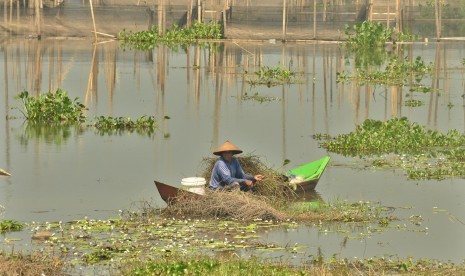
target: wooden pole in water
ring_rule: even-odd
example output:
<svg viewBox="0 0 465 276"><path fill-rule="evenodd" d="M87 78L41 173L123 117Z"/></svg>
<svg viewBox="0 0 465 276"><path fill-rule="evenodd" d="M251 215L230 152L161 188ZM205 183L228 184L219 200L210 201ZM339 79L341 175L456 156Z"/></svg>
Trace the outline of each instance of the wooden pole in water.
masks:
<svg viewBox="0 0 465 276"><path fill-rule="evenodd" d="M436 28L436 32L437 40L439 41L441 37L441 5L439 0L435 0L435 16Z"/></svg>
<svg viewBox="0 0 465 276"><path fill-rule="evenodd" d="M95 40L97 41L97 33L95 20L93 8L92 0L89 0L89 2L91 10L91 14L93 23L94 31Z"/></svg>
<svg viewBox="0 0 465 276"><path fill-rule="evenodd" d="M197 1L198 15L198 22L200 23L202 22L201 13L201 0L199 0Z"/></svg>
<svg viewBox="0 0 465 276"><path fill-rule="evenodd" d="M283 0L283 34L282 41L286 41L286 0Z"/></svg>
<svg viewBox="0 0 465 276"><path fill-rule="evenodd" d="M163 6L162 0L158 0L158 7L157 11L158 11L157 15L158 21L158 35L162 35L163 31L162 24L162 4Z"/></svg>
<svg viewBox="0 0 465 276"><path fill-rule="evenodd" d="M191 23L192 7L192 0L188 0L187 9L187 18L186 22L187 28L190 28L191 27Z"/></svg>
<svg viewBox="0 0 465 276"><path fill-rule="evenodd" d="M395 28L397 33L399 33L400 28L399 25L400 18L399 17L399 0L396 0L395 9L395 15L396 21Z"/></svg>
<svg viewBox="0 0 465 276"><path fill-rule="evenodd" d="M37 28L37 36L40 40L41 34L41 28L40 11L39 0L36 0L35 7L36 24Z"/></svg>
<svg viewBox="0 0 465 276"><path fill-rule="evenodd" d="M313 9L313 30L314 38L316 38L316 9L317 5L316 0L314 0L313 3L314 4Z"/></svg>
<svg viewBox="0 0 465 276"><path fill-rule="evenodd" d="M372 22L373 20L373 0L370 0L369 3L369 12L368 19L369 17L368 21Z"/></svg>
<svg viewBox="0 0 465 276"><path fill-rule="evenodd" d="M387 29L389 29L390 25L390 0L388 0L387 9Z"/></svg>

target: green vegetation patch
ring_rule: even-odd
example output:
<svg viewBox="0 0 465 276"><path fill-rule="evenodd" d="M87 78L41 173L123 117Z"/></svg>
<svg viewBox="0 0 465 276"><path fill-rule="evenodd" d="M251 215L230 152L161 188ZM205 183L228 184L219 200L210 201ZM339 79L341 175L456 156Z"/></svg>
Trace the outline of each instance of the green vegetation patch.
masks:
<svg viewBox="0 0 465 276"><path fill-rule="evenodd" d="M256 101L260 103L275 101L281 101L281 98L277 97L273 97L265 96L258 94L258 92L251 95L250 95L246 93L240 98L247 101L247 100Z"/></svg>
<svg viewBox="0 0 465 276"><path fill-rule="evenodd" d="M0 223L0 232L3 233L15 231L21 231L24 225L22 223L12 220L1 220Z"/></svg>
<svg viewBox="0 0 465 276"><path fill-rule="evenodd" d="M256 71L251 74L247 71L244 72L248 83L253 86L261 85L265 85L269 87L274 86L285 84L296 83L298 79L299 74L291 69L281 66L261 66L258 71Z"/></svg>
<svg viewBox="0 0 465 276"><path fill-rule="evenodd" d="M379 65L390 59L391 54L389 48L386 47L389 42L393 46L397 41L401 42L412 41L416 39L416 36L400 32L396 32L394 28L386 28L386 26L380 22L376 22L364 21L351 26L346 25L344 30L346 37L346 41L344 45L350 55L354 55L356 67L357 66Z"/></svg>
<svg viewBox="0 0 465 276"><path fill-rule="evenodd" d="M130 131L128 132L136 131L140 134L152 134L155 128L157 128L157 122L153 116L145 116L145 115L133 120L128 117L110 117L101 116L96 118L90 125L95 127L100 134L109 134L120 133L124 131Z"/></svg>
<svg viewBox="0 0 465 276"><path fill-rule="evenodd" d="M408 101L407 99L404 103L405 106L414 107L419 107L424 105L424 102L420 100L410 99Z"/></svg>
<svg viewBox="0 0 465 276"><path fill-rule="evenodd" d="M163 260L152 260L145 263L136 263L126 269L123 275L253 275L305 275L305 269L295 268L288 265L269 262L253 257L247 260L230 257L221 257L213 258L206 256L190 257L180 256L177 260L173 258Z"/></svg>
<svg viewBox="0 0 465 276"><path fill-rule="evenodd" d="M395 168L405 170L407 175L411 179L441 179L465 175L465 150L463 146L465 142L465 136L457 130L451 130L444 134L409 121L406 117L402 118L394 118L385 122L369 119L357 126L354 132L333 137L323 134L314 135L315 139L320 140L321 146L332 152L348 156L357 156L367 159L372 158L371 163L374 168Z"/></svg>
<svg viewBox="0 0 465 276"><path fill-rule="evenodd" d="M199 255L201 256L178 256L174 258L151 260L144 262L134 262L128 265L124 268L123 275L281 275L285 276L298 275L411 275L457 275L465 272L465 267L462 265L458 265L431 260L406 258L402 259L395 256L388 256L365 259L339 259L332 257L326 260L324 256L315 256L308 261L308 265L294 266L288 263L282 261L278 263L270 260L264 260L253 256L248 259L237 258L234 255L214 258Z"/></svg>
<svg viewBox="0 0 465 276"><path fill-rule="evenodd" d="M119 38L123 41L124 45L130 46L136 49L147 50L157 47L158 45L177 46L177 45L184 46L189 45L199 40L216 40L222 38L223 30L222 23L217 21L212 21L208 22L195 22L191 28L180 28L177 24L173 24L172 28L167 30L161 35L157 26L153 26L151 30L135 32L130 31L128 32L124 30L119 33Z"/></svg>
<svg viewBox="0 0 465 276"><path fill-rule="evenodd" d="M384 70L385 71L377 71L372 69L360 68L356 68L356 74L350 74L343 72L337 72L337 77L336 81L339 82L356 81L357 85L362 85L367 83L394 86L403 86L407 84L412 77L415 81L411 84L412 88L421 87L417 89L425 89L421 82L425 76L431 73L433 68L432 64L426 64L419 55L417 58L411 61L406 58L400 59L397 57L390 58ZM432 89L426 88L430 91Z"/></svg>
<svg viewBox="0 0 465 276"><path fill-rule="evenodd" d="M77 101L78 99L71 100L67 94L67 92L61 89L57 89L55 93L50 92L41 94L36 97L30 97L29 93L26 91L21 92L16 98L21 99L23 106L22 114L30 121L46 123L51 122L61 122L65 121L70 122L83 122L86 118L83 112L86 108L83 104Z"/></svg>
<svg viewBox="0 0 465 276"><path fill-rule="evenodd" d="M27 91L22 92L16 97L22 101L23 107L21 111L27 120L26 128L20 138L22 142L27 143L29 137L42 138L48 142L53 142L59 146L70 137L71 130L80 133L86 128L80 124L87 122L87 127L94 127L101 135L106 134L120 134L123 132L131 132L135 131L140 134L151 135L158 126L154 116L148 116L144 115L134 120L128 117L106 117L104 116L96 117L94 122L88 121L83 111L88 109L76 98L73 102L69 97L66 91L59 89L54 93L42 93L35 97L31 97Z"/></svg>

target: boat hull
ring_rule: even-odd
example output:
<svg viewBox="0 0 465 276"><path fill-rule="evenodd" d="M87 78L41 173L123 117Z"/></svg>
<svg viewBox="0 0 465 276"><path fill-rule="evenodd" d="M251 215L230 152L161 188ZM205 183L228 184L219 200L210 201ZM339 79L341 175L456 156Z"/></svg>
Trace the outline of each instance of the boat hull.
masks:
<svg viewBox="0 0 465 276"><path fill-rule="evenodd" d="M187 191L180 189L170 185L165 184L155 180L156 181L154 181L161 198L168 204L171 204L176 202L176 201L188 198L200 198L202 195Z"/></svg>
<svg viewBox="0 0 465 276"><path fill-rule="evenodd" d="M306 192L315 190L316 187L319 181L319 177L318 179L315 179L311 180L296 184L296 190L295 190L297 193L302 192Z"/></svg>

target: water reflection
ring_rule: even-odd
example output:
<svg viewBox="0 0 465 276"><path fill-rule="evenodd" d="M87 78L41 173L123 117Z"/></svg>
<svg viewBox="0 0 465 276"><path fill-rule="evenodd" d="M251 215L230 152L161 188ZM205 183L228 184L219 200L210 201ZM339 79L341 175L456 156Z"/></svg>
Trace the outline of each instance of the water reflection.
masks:
<svg viewBox="0 0 465 276"><path fill-rule="evenodd" d="M39 124L28 122L26 122L23 128L19 128L14 130L15 136L21 145L27 147L29 143L33 143L39 145L43 144L49 145L53 145L59 147L65 146L68 141L71 137L76 137L82 134L84 130L83 126L67 123L69 124Z"/></svg>
<svg viewBox="0 0 465 276"><path fill-rule="evenodd" d="M286 158L292 161L284 170L309 162L327 154L311 136L316 133L340 134L352 131L356 125L368 118L386 120L394 116L406 116L411 120L442 131L453 129L463 131L465 123L463 67L462 63L463 49L462 44L401 45L410 57L422 56L425 61L435 63L435 73L422 84L434 87L431 93L415 93L415 98L425 102L424 107L404 107L405 97L412 97L409 87L383 87L336 82L336 73L343 70L355 74L355 64L337 44L254 44L242 42L225 43L214 49L194 45L184 50L175 51L167 47L159 47L147 52L122 50L116 42L93 44L88 41L28 40L7 39L0 46L0 66L4 71L0 78L0 83L4 88L0 116L0 136L0 165L14 176L0 179L0 203L6 207L4 217L19 220L67 220L84 216L103 218L117 214L118 209L131 208L134 201L147 200L163 205L152 184L154 179L180 187L180 179L198 174L200 161L225 140L231 139L245 151L260 155L269 166L279 167ZM315 194L306 199L320 198L325 201L337 198L353 201L364 200L382 201L391 206L415 206L414 210L404 211L404 217L420 214L428 220L428 240L413 233L389 231L387 235L397 249L388 252L424 255L441 254L449 259L462 258L464 245L458 238L463 232L462 225L450 225L447 220L431 213L433 205L445 208L460 219L464 190L463 180L409 182L400 172L356 171L346 167L352 160L339 156L332 156L333 163L328 167L319 183ZM161 128L150 138L134 133L124 133L120 135L101 135L70 126L58 128L41 127L25 124L14 97L24 89L33 94L55 90L59 87L68 91L71 98L79 97L89 109L87 116L128 116L134 118L144 115L156 116ZM285 65L302 74L298 84L269 87L252 87L247 82L245 72L254 72L261 66ZM329 237L313 229L303 227L279 240L302 243L314 242L328 253L341 251L339 238ZM369 251L365 256L386 253L376 242L385 242L385 235L366 240ZM279 97L280 101L260 103L241 98L245 93ZM441 251L423 249L423 245L434 248L436 241L444 239L444 230L452 240L441 241L449 246ZM360 244L349 240L345 254L360 253Z"/></svg>

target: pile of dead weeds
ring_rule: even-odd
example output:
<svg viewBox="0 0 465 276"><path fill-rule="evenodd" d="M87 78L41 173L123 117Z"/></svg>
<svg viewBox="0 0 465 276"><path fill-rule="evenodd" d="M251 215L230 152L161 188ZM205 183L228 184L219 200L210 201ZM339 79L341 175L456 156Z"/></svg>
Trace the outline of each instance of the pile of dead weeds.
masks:
<svg viewBox="0 0 465 276"><path fill-rule="evenodd" d="M262 174L265 179L255 184L256 191L252 192L231 191L225 192L211 191L207 188L204 196L198 197L184 197L171 203L162 211L162 215L169 217L183 217L207 219L219 219L256 220L256 219L267 220L284 220L289 218L290 216L281 210L288 204L288 202L296 197L295 193L288 185L287 179L283 174L264 165L257 156L251 155L245 155L237 158L245 172L250 175ZM212 170L217 158L204 158L202 162L203 171L200 175L207 180L207 186L210 178Z"/></svg>
<svg viewBox="0 0 465 276"><path fill-rule="evenodd" d="M63 261L57 258L50 259L44 256L40 256L36 254L30 255L23 255L19 254L9 255L2 253L0 256L0 275L8 276L19 275L25 276L46 275L66 275L63 271Z"/></svg>
<svg viewBox="0 0 465 276"><path fill-rule="evenodd" d="M207 191L204 196L198 197L185 197L170 204L162 211L162 215L166 217L183 217L203 219L213 219L217 218L249 221L254 220L265 220L282 221L290 218L287 214L278 210L268 203L267 199L261 196L236 190L228 192Z"/></svg>

